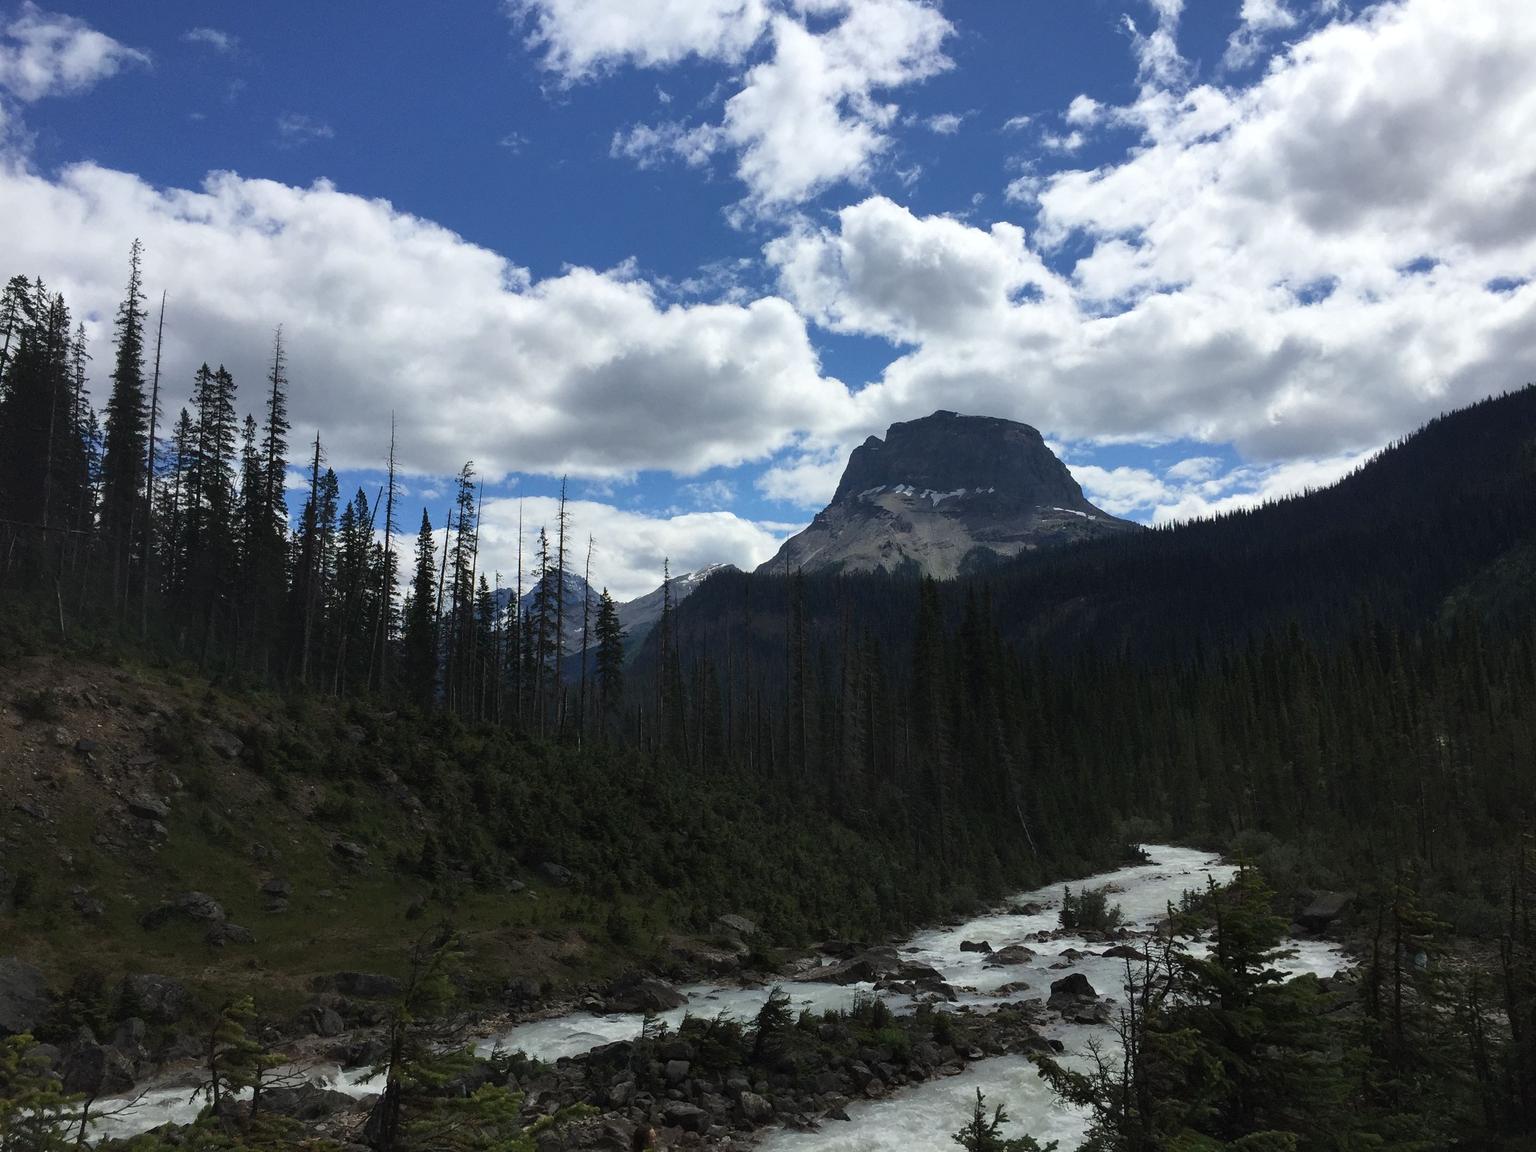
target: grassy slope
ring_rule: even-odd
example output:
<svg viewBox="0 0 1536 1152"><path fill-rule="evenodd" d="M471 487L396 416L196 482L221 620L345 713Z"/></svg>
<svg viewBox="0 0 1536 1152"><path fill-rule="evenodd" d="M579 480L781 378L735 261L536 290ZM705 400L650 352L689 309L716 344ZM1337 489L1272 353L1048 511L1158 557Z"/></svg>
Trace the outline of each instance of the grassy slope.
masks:
<svg viewBox="0 0 1536 1152"><path fill-rule="evenodd" d="M188 979L214 995L236 988L255 991L267 1011L280 1012L303 999L311 976L343 969L397 971L409 939L448 914L471 942L476 976L489 991L520 975L569 984L600 978L652 955L668 909L652 898L616 895L631 922L653 929L622 948L606 932L609 903L527 878L526 890L456 881L451 873L435 884L396 867L397 850L413 853L436 822L398 778L363 787L330 771L336 758L387 762L395 729L390 715L346 715L337 707L311 706L299 720L275 697L219 692L194 679L142 666L109 667L43 655L0 670L0 868L7 876L0 898L0 951L35 961L61 987L78 973L156 972ZM201 925L177 921L149 932L138 919L161 901L191 888L207 892L256 937L254 945L206 946ZM164 840L147 837L125 811L126 798L147 791L171 803ZM273 875L289 879L294 891L288 911L269 914L259 886ZM264 735L233 760L214 751L216 730ZM69 893L80 886L106 906L99 920L79 915ZM332 849L338 836L367 846L367 860L350 863ZM10 902L18 881L31 892L20 909ZM81 737L101 745L88 757L73 750ZM19 805L43 809L46 821L27 814Z"/></svg>

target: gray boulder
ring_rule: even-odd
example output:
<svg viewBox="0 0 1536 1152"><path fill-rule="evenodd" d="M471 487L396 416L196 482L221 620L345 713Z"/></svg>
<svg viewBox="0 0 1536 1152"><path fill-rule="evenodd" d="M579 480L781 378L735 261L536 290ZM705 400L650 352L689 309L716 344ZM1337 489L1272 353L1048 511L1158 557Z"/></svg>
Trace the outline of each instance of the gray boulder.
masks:
<svg viewBox="0 0 1536 1152"><path fill-rule="evenodd" d="M670 1101L664 1106L663 1113L664 1122L667 1126L679 1128L686 1132L702 1133L709 1127L709 1114L701 1107L682 1101Z"/></svg>
<svg viewBox="0 0 1536 1152"><path fill-rule="evenodd" d="M152 795L145 793L138 793L129 797L127 804L130 814L143 819L162 822L169 818L171 810L166 802Z"/></svg>
<svg viewBox="0 0 1536 1152"><path fill-rule="evenodd" d="M988 966L997 967L1020 965L1032 961L1036 958L1036 954L1033 950L1022 944L1013 944L993 952L988 956L985 962Z"/></svg>
<svg viewBox="0 0 1536 1152"><path fill-rule="evenodd" d="M551 884L561 887L574 883L576 878L575 873L569 868L554 862L546 862L538 866L538 871L543 878Z"/></svg>
<svg viewBox="0 0 1536 1152"><path fill-rule="evenodd" d="M123 981L124 1000L134 1006L135 1015L164 1024L172 1024L183 1018L191 1008L191 998L185 986L173 979L155 974L127 976Z"/></svg>
<svg viewBox="0 0 1536 1152"><path fill-rule="evenodd" d="M757 934L757 926L753 921L737 914L726 914L717 918L712 925L712 930L718 935L743 939L749 938Z"/></svg>
<svg viewBox="0 0 1536 1152"><path fill-rule="evenodd" d="M771 1120L774 1114L774 1107L766 1098L751 1091L743 1091L738 1098L738 1107L743 1118L753 1124L763 1124Z"/></svg>
<svg viewBox="0 0 1536 1152"><path fill-rule="evenodd" d="M196 891L190 891L179 895L149 911L140 920L144 928L153 930L175 919L209 923L224 921L227 915L221 905L209 895Z"/></svg>
<svg viewBox="0 0 1536 1152"><path fill-rule="evenodd" d="M1356 896L1351 892L1322 892L1314 894L1312 899L1296 918L1297 922L1310 931L1323 931L1350 907Z"/></svg>
<svg viewBox="0 0 1536 1152"><path fill-rule="evenodd" d="M48 1010L50 1002L46 979L40 970L14 957L0 958L0 1036L32 1032L43 1020Z"/></svg>
<svg viewBox="0 0 1536 1152"><path fill-rule="evenodd" d="M622 983L614 987L603 1005L605 1012L648 1012L659 1013L685 1006L688 1002L687 997L672 986L658 979L647 977L635 981Z"/></svg>

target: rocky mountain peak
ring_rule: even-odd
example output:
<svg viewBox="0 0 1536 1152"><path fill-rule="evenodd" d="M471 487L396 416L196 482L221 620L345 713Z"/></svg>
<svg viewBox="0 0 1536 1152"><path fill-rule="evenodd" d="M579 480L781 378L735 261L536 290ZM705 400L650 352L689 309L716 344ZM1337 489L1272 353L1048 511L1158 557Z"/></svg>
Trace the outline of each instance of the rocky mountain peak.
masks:
<svg viewBox="0 0 1536 1152"><path fill-rule="evenodd" d="M883 439L872 435L852 453L831 504L803 532L791 538L761 570L783 572L834 568L845 571L912 570L944 579L1026 551L1139 528L1106 513L1087 500L1076 480L1032 426L1004 419L938 411L925 418L893 424Z"/></svg>

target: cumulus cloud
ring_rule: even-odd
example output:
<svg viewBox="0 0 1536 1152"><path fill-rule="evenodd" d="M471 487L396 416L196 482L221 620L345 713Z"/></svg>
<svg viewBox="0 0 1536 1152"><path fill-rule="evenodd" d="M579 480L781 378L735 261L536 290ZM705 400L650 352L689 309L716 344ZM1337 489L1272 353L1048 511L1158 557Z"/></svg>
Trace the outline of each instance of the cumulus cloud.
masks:
<svg viewBox="0 0 1536 1152"><path fill-rule="evenodd" d="M1494 0L1470 10L1426 0L1402 0L1314 30L1273 60L1265 75L1247 88L1163 86L1149 77L1133 106L1099 112L1142 136L1120 163L1029 178L1038 209L1032 236L1011 224L976 227L940 216L920 217L878 196L843 210L828 228L802 228L766 247L784 293L810 317L831 330L882 336L903 348L877 381L854 396L854 421L825 438L843 445L939 407L1010 416L1067 438L1230 441L1252 461L1341 459L1403 433L1440 412L1529 379L1536 364L1536 157L1525 143L1536 136L1536 9L1520 0ZM816 475L809 455L802 470L791 460L774 484ZM1158 11L1163 27L1179 15L1176 3Z"/></svg>
<svg viewBox="0 0 1536 1152"><path fill-rule="evenodd" d="M1266 38L1274 32L1294 28L1298 22L1298 16L1288 8L1284 0L1243 0L1239 15L1239 26L1230 36L1223 58L1223 65L1228 68L1241 68L1250 64L1262 54Z"/></svg>
<svg viewBox="0 0 1536 1152"><path fill-rule="evenodd" d="M530 27L528 46L543 53L544 64L570 82L586 79L598 72L624 63L644 68L674 65L691 57L728 62L739 60L762 36L770 14L766 0L507 0L507 10Z"/></svg>
<svg viewBox="0 0 1536 1152"><path fill-rule="evenodd" d="M150 57L96 30L75 17L45 11L29 1L23 4L17 17L4 27L0 40L0 87L22 102L32 102L46 97L81 92L118 73L125 65L147 65Z"/></svg>
<svg viewBox="0 0 1536 1152"><path fill-rule="evenodd" d="M1223 472L1215 458L1199 457L1183 460L1159 473L1146 468L1124 466L1108 469L1092 464L1074 464L1070 468L1090 499L1111 514L1161 524L1207 518L1228 512L1255 507L1266 502L1330 485L1362 466L1373 455L1369 450L1320 458L1303 458L1261 466L1241 465Z"/></svg>
<svg viewBox="0 0 1536 1152"><path fill-rule="evenodd" d="M618 131L610 151L648 166L670 156L698 166L723 149L735 156L736 175L747 186L747 210L763 213L808 199L838 182L860 182L891 145L890 129L900 110L879 95L932 76L952 66L942 47L953 28L936 7L925 0L717 0L702 5L689 0L514 0L513 10L535 24L531 45L543 52L543 62L568 82L586 79L604 67L625 63L641 66L669 65L691 56L724 62L757 57L727 101L718 122L641 124ZM954 132L960 118L937 116L927 121L934 132Z"/></svg>
<svg viewBox="0 0 1536 1152"><path fill-rule="evenodd" d="M169 290L164 375L173 398L201 360L223 361L248 389L262 378L272 327L282 322L289 354L296 442L320 428L337 468L379 465L392 410L399 420L403 465L417 474L452 474L467 457L493 477L513 470L601 477L657 468L686 474L766 457L792 442L802 429L843 422L849 395L841 383L823 376L802 320L787 302L774 296L740 304L664 305L653 287L624 269L609 273L578 267L544 280L434 224L322 183L304 188L216 173L199 190L157 189L131 175L84 163L44 177L13 158L0 165L0 244L12 268L42 275L82 316L111 317L122 291L128 242L143 238L150 294ZM111 337L104 321L92 325L97 340Z"/></svg>

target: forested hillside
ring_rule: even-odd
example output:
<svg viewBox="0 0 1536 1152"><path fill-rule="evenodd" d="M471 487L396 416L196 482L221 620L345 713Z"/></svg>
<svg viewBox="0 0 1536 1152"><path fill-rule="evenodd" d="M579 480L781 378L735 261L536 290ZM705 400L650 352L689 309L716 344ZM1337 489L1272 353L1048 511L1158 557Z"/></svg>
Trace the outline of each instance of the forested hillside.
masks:
<svg viewBox="0 0 1536 1152"><path fill-rule="evenodd" d="M985 843L1057 851L1116 818L1154 825L1173 835L1229 838L1243 831L1282 838L1297 870L1355 878L1413 859L1460 891L1479 873L1481 898L1497 903L1498 876L1532 806L1536 632L1536 388L1526 388L1436 420L1334 487L1235 515L1021 559L980 575L944 584L875 576L777 578L725 573L698 589L644 653L657 685L657 712L678 755L720 755L776 775L786 788L814 790L850 821L886 819L905 801L933 844L957 844L964 829L986 828Z"/></svg>

